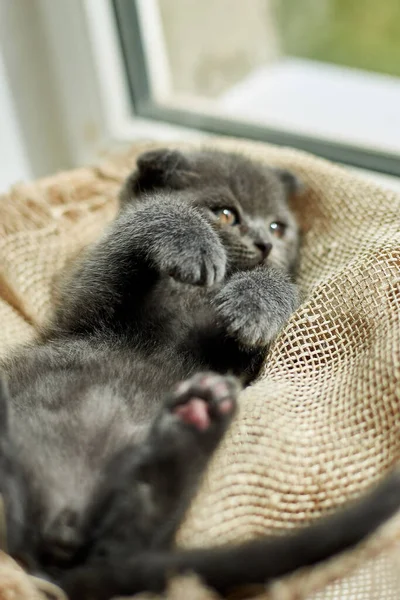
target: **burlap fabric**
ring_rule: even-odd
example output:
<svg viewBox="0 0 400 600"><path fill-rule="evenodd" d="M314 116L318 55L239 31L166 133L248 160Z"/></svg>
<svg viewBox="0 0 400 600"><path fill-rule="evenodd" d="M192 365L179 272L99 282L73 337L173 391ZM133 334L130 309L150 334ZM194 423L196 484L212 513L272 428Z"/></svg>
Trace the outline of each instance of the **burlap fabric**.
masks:
<svg viewBox="0 0 400 600"><path fill-rule="evenodd" d="M294 207L304 233L299 280L305 299L274 346L257 382L241 395L240 414L213 461L203 485L178 536L181 544L189 546L231 542L268 533L279 533L315 519L362 492L386 472L399 459L400 336L400 196L350 174L347 170L301 152L242 141L214 140L213 146L237 150L261 160L292 169L301 176L308 189ZM121 182L134 165L136 155L150 146L142 143L121 156L112 157L96 168L79 169L26 185L17 186L1 199L0 351L3 355L16 345L35 336L35 327L44 321L52 306L54 283L61 269L84 245L96 238L115 212L115 199ZM313 569L306 570L271 586L258 597L273 600L394 600L400 598L400 519L397 515L374 536L356 550ZM177 600L209 600L216 597L191 578L174 582L168 597ZM10 579L0 576L0 598L29 598L29 593L11 594Z"/></svg>

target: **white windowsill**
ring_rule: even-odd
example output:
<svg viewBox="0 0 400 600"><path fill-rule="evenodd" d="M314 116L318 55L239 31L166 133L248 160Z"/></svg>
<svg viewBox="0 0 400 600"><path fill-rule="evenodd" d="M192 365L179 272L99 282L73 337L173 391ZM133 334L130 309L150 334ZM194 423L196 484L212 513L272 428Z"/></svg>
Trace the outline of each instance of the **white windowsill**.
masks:
<svg viewBox="0 0 400 600"><path fill-rule="evenodd" d="M223 114L234 118L248 120L252 122L305 135L400 155L400 78L393 77L301 59L286 58L273 65L257 69L219 98L218 106Z"/></svg>

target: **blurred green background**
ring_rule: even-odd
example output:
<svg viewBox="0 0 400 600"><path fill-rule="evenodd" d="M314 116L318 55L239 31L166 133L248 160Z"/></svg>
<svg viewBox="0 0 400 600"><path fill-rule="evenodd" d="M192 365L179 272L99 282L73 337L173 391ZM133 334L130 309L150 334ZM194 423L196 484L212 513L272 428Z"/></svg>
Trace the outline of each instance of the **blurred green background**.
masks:
<svg viewBox="0 0 400 600"><path fill-rule="evenodd" d="M273 9L278 26L281 49L284 54L338 64L393 75L400 76L400 0L273 0Z"/></svg>
<svg viewBox="0 0 400 600"><path fill-rule="evenodd" d="M346 66L400 77L400 0L158 0L170 70L173 92L182 92L209 98L216 97L242 80L258 68L270 65L277 65L282 57L289 56Z"/></svg>

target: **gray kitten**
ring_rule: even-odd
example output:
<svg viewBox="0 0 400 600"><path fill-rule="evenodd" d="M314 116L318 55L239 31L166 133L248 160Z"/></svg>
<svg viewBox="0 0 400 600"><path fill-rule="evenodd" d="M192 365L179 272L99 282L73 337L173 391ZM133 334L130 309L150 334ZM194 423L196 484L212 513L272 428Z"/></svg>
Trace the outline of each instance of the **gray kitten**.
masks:
<svg viewBox="0 0 400 600"><path fill-rule="evenodd" d="M40 340L13 357L4 365L9 385L1 391L0 488L6 505L9 551L32 571L50 577L62 585L73 598L109 598L148 589L162 590L169 572L195 571L222 593L236 585L261 582L318 561L359 541L399 505L397 475L359 506L327 522L283 538L254 542L228 549L181 552L171 551L175 534L208 461L234 414L239 386L232 374L247 382L255 375L268 348L297 306L298 294L291 277L298 255L298 230L287 200L297 189L296 177L287 172L267 167L237 155L207 151L187 153L163 150L143 154L121 193L121 213L96 245L89 249L65 281L61 302Z"/></svg>

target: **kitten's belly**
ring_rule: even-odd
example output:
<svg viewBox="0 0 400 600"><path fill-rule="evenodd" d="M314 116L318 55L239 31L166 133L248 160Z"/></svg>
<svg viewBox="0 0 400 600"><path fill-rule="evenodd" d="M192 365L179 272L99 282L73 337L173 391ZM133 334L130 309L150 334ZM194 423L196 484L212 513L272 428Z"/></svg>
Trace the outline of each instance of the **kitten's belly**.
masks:
<svg viewBox="0 0 400 600"><path fill-rule="evenodd" d="M12 435L18 450L18 454L34 482L34 488L37 493L36 501L42 508L39 512L45 515L45 520L50 522L66 508L80 514L84 512L100 480L103 471L113 456L126 446L141 444L147 433L150 421L134 420L130 411L124 401L112 388L94 385L82 392L82 402L76 402L54 411L42 404L37 406L34 415L28 413L12 414Z"/></svg>
<svg viewBox="0 0 400 600"><path fill-rule="evenodd" d="M79 514L84 512L106 466L112 457L125 447L140 445L159 410L166 394L182 374L179 365L156 356L146 359L129 349L113 351L96 348L77 349L71 346L55 357L48 349L30 350L9 370L11 399L11 433L20 457L34 483L34 487L47 522L67 507Z"/></svg>

